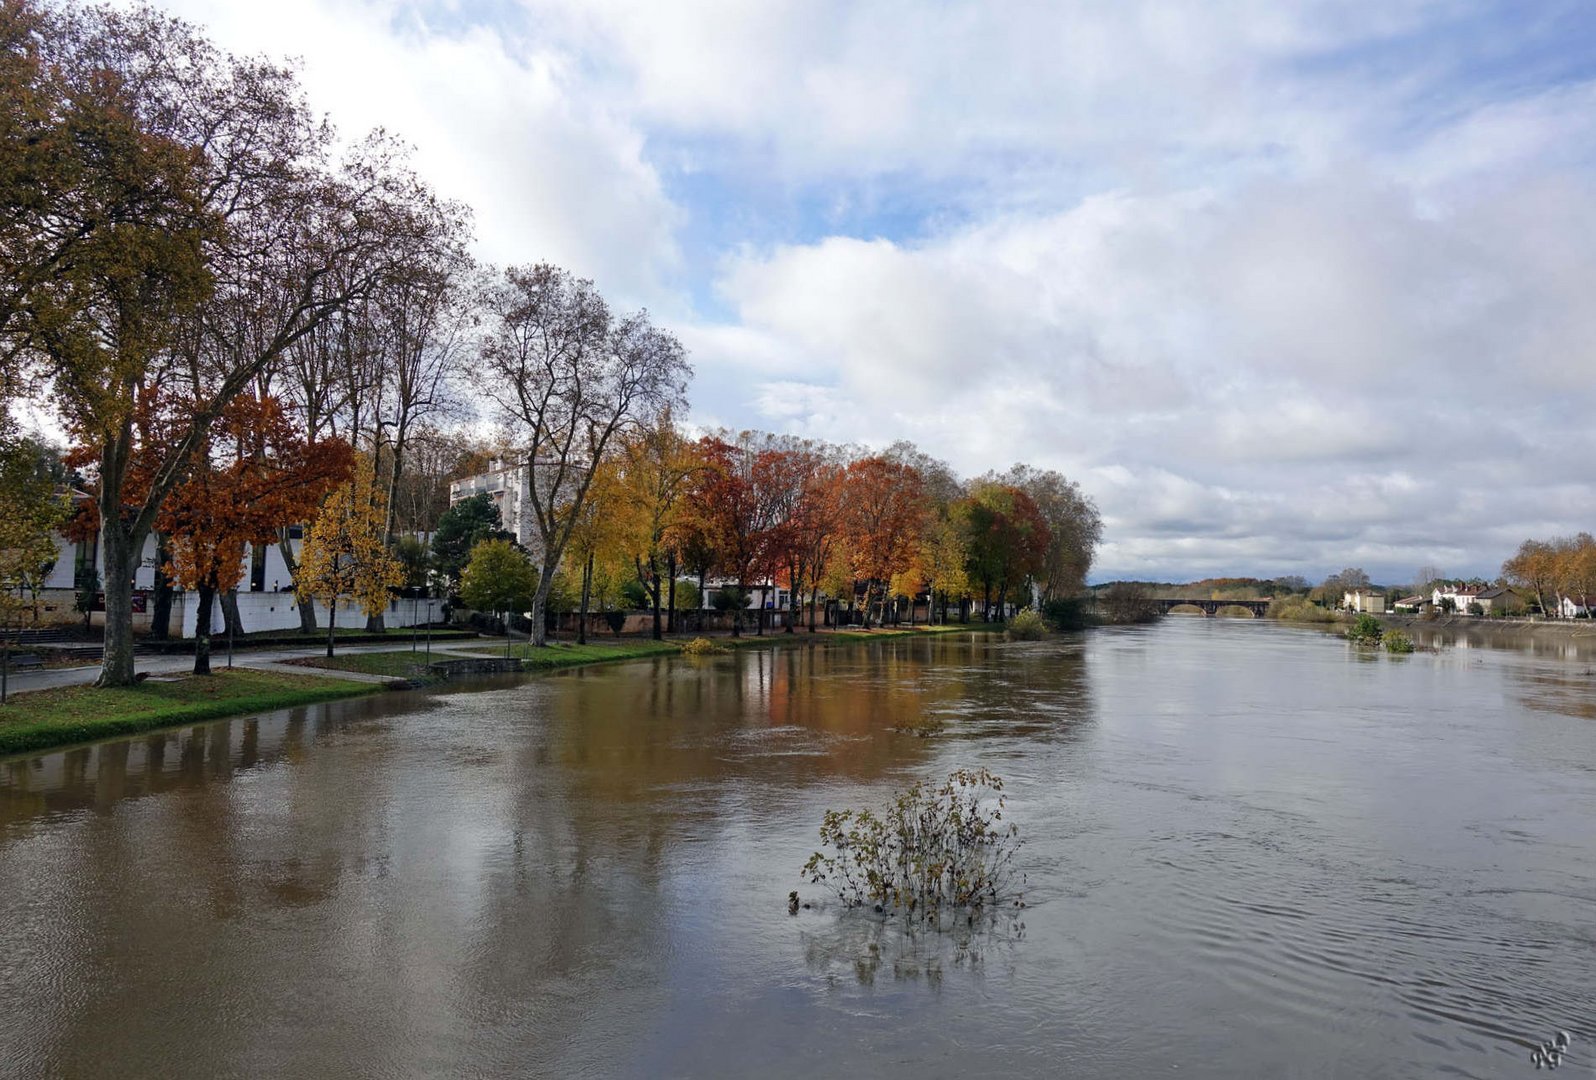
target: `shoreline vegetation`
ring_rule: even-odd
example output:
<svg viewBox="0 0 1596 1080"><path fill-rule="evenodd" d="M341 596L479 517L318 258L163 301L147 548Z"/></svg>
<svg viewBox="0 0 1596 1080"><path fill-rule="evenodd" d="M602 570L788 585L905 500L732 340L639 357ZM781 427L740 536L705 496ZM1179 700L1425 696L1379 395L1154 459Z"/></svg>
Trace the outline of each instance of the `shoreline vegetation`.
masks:
<svg viewBox="0 0 1596 1080"><path fill-rule="evenodd" d="M105 688L83 685L17 692L0 715L0 758L57 749L195 722L220 720L392 690L415 689L445 681L430 665L465 658L462 654L422 653L391 651L302 658L292 662L304 675L239 667L205 676L153 676L131 687ZM523 672L536 673L682 653L691 637L661 641L629 639L591 642L585 645L558 641L541 648L518 644L509 651ZM1002 628L994 624L970 623L868 630L835 630L712 638L719 650L732 650L789 645L829 646L961 632L988 632ZM481 639L481 659L504 659L503 640ZM386 683L338 678L337 672L388 678Z"/></svg>

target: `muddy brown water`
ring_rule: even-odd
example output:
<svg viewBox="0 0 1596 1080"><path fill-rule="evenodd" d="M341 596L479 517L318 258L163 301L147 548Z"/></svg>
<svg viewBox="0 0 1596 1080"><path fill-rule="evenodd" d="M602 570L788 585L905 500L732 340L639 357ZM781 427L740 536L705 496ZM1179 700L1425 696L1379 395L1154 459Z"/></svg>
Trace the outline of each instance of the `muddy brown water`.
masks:
<svg viewBox="0 0 1596 1080"><path fill-rule="evenodd" d="M703 1076L1500 1077L1532 1072L1529 1049L1563 1029L1574 1035L1564 1075L1596 1075L1596 678L1583 659L1463 647L1399 658L1364 655L1321 633L1239 621L1169 619L1161 625L1025 644L975 636L648 661L312 707L0 762L0 1075L11 1077ZM798 877L825 808L880 803L894 788L968 764L1006 777L1028 880L1024 919L956 942L824 903L789 917L787 892L822 898ZM929 716L947 722L932 738L906 732Z"/></svg>

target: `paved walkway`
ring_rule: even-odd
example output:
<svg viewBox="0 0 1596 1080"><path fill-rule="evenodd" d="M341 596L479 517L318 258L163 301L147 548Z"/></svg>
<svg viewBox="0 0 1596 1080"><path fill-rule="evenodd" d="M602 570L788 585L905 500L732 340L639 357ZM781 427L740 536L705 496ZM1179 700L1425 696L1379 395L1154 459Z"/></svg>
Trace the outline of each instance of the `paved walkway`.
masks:
<svg viewBox="0 0 1596 1080"><path fill-rule="evenodd" d="M391 681L391 677L364 673L286 664L286 660L325 656L325 645L316 648L234 649L234 667L382 683ZM8 693L17 693L93 683L102 667L96 664L9 672ZM191 654L140 656L136 658L136 670L153 676L186 674L192 670L194 660ZM444 658L485 654L493 647L490 638L480 642L455 640L433 643L431 653ZM354 644L337 647L337 654L411 651L411 642L402 643ZM226 649L213 650L211 661L213 670L226 669Z"/></svg>

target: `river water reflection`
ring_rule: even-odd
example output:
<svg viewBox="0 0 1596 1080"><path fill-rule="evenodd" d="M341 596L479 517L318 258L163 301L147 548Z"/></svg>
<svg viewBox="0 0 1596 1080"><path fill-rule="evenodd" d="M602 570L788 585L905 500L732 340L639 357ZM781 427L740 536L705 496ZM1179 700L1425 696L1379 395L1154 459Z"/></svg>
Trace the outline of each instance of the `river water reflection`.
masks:
<svg viewBox="0 0 1596 1080"><path fill-rule="evenodd" d="M1505 1076L1528 1070L1531 1044L1570 1030L1574 1076L1596 1059L1596 682L1583 664L1485 649L1367 658L1316 632L1218 620L1167 619L1161 626L1030 644L969 636L631 663L435 695L391 695L214 724L0 764L0 1075L11 1076L1151 1076ZM1007 778L1029 880L1024 924L977 937L966 951L827 906L786 914L823 809L876 802L908 780L983 764ZM933 737L916 734L928 716L947 722Z"/></svg>

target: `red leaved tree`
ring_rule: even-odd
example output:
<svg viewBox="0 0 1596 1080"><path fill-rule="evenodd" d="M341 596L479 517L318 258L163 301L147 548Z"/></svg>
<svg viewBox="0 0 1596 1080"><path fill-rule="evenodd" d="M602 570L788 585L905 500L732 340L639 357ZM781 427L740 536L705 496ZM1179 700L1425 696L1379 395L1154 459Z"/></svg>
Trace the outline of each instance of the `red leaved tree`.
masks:
<svg viewBox="0 0 1596 1080"><path fill-rule="evenodd" d="M348 479L354 462L351 447L338 440L307 442L277 402L269 397L243 397L232 400L212 429L204 454L196 460L188 479L166 500L156 526L168 539L171 561L166 569L181 586L197 591L195 674L208 674L213 606L217 594L238 584L246 551L251 545L273 543L284 523L301 523L312 518L329 492Z"/></svg>
<svg viewBox="0 0 1596 1080"><path fill-rule="evenodd" d="M872 605L878 598L884 603L892 578L913 563L919 539L924 532L928 509L922 477L914 467L880 455L851 462L843 472L838 493L838 521L841 535L850 553L855 577L865 583L864 623L869 628Z"/></svg>

